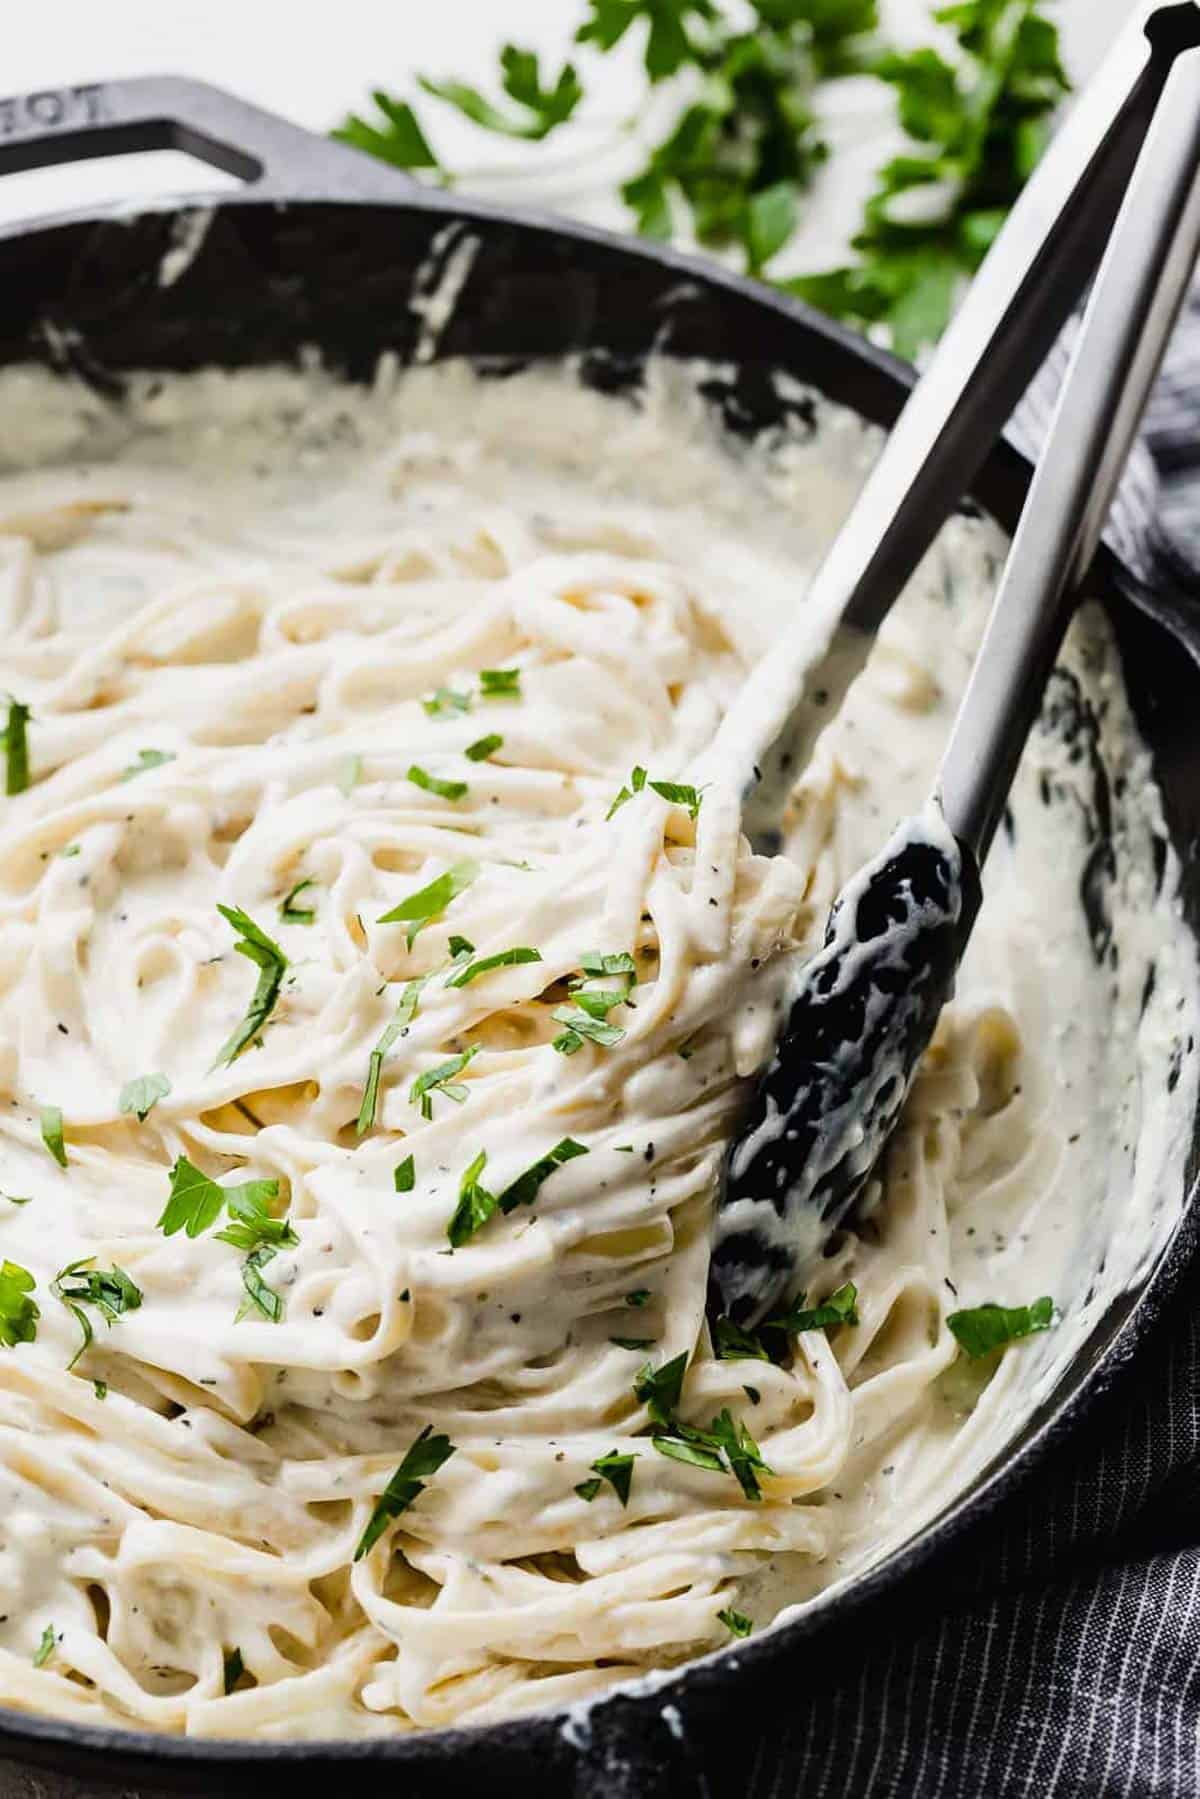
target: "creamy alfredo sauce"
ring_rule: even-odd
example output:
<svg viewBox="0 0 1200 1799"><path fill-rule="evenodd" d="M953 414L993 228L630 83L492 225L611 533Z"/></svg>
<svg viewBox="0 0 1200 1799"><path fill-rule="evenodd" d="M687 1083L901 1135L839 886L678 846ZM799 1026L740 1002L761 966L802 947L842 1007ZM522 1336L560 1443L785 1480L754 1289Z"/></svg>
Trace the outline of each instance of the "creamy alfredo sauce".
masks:
<svg viewBox="0 0 1200 1799"><path fill-rule="evenodd" d="M547 375L486 382L446 365L352 392L312 371L143 381L119 416L90 394L28 370L0 381L12 471L0 480L0 685L28 707L29 787L5 801L0 826L0 1256L36 1283L6 1291L19 1342L0 1348L0 1701L57 1715L209 1736L380 1734L569 1702L727 1642L730 1607L760 1627L873 1557L928 1517L1013 1433L1111 1294L1144 1267L1175 1221L1194 1100L1195 966L1176 914L1174 862L1155 885L1159 808L1101 616L1080 618L992 860L970 958L859 1229L841 1234L811 1297L856 1283L859 1324L799 1337L792 1366L714 1359L703 1316L713 1182L746 1081L767 1054L784 985L819 940L833 893L924 795L977 639L1002 544L991 526L960 518L945 530L790 798L784 856L758 859L740 838L737 787L717 770L695 814L653 784L687 782L749 669L795 606L876 444L850 415L816 401L815 427L750 450L721 444L689 377L658 369L639 408ZM727 1407L769 1464L755 1502L729 1474L656 1454L636 1377L690 1355L677 1412L702 1427ZM1063 1319L980 1375L959 1362L946 1314L991 1297L1018 1304L1049 1292ZM1098 754L1112 781L1115 860L1099 961L1079 899ZM240 910L277 949L247 960L220 905ZM608 817L636 765L648 782ZM594 954L619 960L579 989Z"/></svg>

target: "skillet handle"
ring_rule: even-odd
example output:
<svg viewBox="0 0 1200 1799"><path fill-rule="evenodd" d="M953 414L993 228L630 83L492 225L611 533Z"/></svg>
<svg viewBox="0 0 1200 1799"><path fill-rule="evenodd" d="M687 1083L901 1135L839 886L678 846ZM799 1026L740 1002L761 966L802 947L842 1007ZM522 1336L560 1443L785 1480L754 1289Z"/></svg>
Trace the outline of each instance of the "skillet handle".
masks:
<svg viewBox="0 0 1200 1799"><path fill-rule="evenodd" d="M395 200L398 187L413 185L405 175L350 147L314 134L213 85L175 76L150 76L64 86L0 99L0 174L124 153L176 149L243 179L265 198Z"/></svg>

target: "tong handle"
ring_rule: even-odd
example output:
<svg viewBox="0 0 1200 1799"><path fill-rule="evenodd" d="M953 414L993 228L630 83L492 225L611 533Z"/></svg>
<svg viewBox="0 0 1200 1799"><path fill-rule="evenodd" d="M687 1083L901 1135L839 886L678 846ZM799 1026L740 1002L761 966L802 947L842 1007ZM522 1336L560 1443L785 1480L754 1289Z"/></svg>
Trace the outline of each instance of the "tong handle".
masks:
<svg viewBox="0 0 1200 1799"><path fill-rule="evenodd" d="M1192 49L1175 59L1101 265L967 689L943 761L938 787L947 824L982 864L1070 616L1077 588L1097 549L1106 516L1200 252L1200 49Z"/></svg>

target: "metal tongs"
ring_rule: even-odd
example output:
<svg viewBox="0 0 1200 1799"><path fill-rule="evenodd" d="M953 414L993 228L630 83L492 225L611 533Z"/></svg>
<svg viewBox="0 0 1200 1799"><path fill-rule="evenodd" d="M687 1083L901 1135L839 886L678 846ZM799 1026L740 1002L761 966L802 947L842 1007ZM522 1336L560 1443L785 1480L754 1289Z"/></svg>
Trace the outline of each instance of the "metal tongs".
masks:
<svg viewBox="0 0 1200 1799"><path fill-rule="evenodd" d="M710 1309L752 1327L797 1288L860 1193L893 1128L947 997L980 902L979 874L1200 251L1200 1L1140 7L1027 186L889 439L792 626L750 678L712 746L715 766L745 761L747 829L769 839L781 801L868 653L873 636L946 517L956 506L1097 268L1095 283L981 646L926 813L907 822L845 889L832 910L823 949L808 963L727 1165L714 1238Z"/></svg>

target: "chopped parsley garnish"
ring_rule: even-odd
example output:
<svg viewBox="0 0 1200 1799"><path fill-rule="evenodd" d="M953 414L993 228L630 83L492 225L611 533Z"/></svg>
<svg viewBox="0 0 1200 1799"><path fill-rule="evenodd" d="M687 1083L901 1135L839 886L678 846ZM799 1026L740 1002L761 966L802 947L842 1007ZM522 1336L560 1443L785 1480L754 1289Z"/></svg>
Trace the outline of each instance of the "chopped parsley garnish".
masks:
<svg viewBox="0 0 1200 1799"><path fill-rule="evenodd" d="M253 1181L224 1190L230 1223L224 1229L216 1233L217 1239L245 1251L253 1252L265 1244L278 1248L293 1248L299 1245L299 1237L287 1218L275 1218L268 1209L269 1204L278 1197L279 1183L273 1179Z"/></svg>
<svg viewBox="0 0 1200 1799"><path fill-rule="evenodd" d="M769 1360L767 1351L755 1334L740 1327L729 1318L722 1315L714 1323L714 1345L718 1358L726 1360L741 1359L756 1359Z"/></svg>
<svg viewBox="0 0 1200 1799"><path fill-rule="evenodd" d="M410 1103L419 1103L422 1118L432 1120L432 1096L435 1091L461 1105L469 1095L466 1086L457 1082L455 1078L479 1052L481 1045L473 1044L464 1051L417 1077L412 1084L409 1095Z"/></svg>
<svg viewBox="0 0 1200 1799"><path fill-rule="evenodd" d="M636 1398L647 1407L652 1422L665 1428L670 1425L681 1396L683 1380L688 1363L688 1353L684 1351L655 1370L648 1361L635 1376L633 1389Z"/></svg>
<svg viewBox="0 0 1200 1799"><path fill-rule="evenodd" d="M29 1296L35 1289L35 1278L30 1272L18 1264L5 1260L0 1265L0 1343L12 1348L19 1342L34 1341L40 1312L39 1307Z"/></svg>
<svg viewBox="0 0 1200 1799"><path fill-rule="evenodd" d="M102 1380L92 1380L94 1394L97 1400L102 1402L107 1399L108 1391L108 1387L106 1382Z"/></svg>
<svg viewBox="0 0 1200 1799"><path fill-rule="evenodd" d="M487 760L491 755L503 745L504 740L501 734L492 733L474 741L464 752L468 759L478 762Z"/></svg>
<svg viewBox="0 0 1200 1799"><path fill-rule="evenodd" d="M143 1296L141 1291L126 1272L116 1265L109 1270L96 1269L92 1265L94 1258L86 1258L68 1265L57 1274L51 1284L51 1291L72 1314L81 1330L82 1340L67 1369L72 1369L94 1340L93 1326L83 1306L94 1306L110 1326L120 1315L141 1308Z"/></svg>
<svg viewBox="0 0 1200 1799"><path fill-rule="evenodd" d="M636 1308L643 1308L650 1300L652 1296L650 1289L636 1289L625 1295L625 1305Z"/></svg>
<svg viewBox="0 0 1200 1799"><path fill-rule="evenodd" d="M561 1054L570 1055L577 1052L585 1038L600 1047L613 1047L624 1039L626 1032L622 1027L610 1024L578 1005L556 1007L552 1013L553 1020L565 1028L552 1041L552 1047ZM624 994L611 996L611 1004L621 1003L625 998ZM586 996L592 1003L609 996L592 995Z"/></svg>
<svg viewBox="0 0 1200 1799"><path fill-rule="evenodd" d="M226 1696L231 1694L245 1671L243 1658L239 1647L235 1646L233 1650L225 1652L223 1658L223 1688Z"/></svg>
<svg viewBox="0 0 1200 1799"><path fill-rule="evenodd" d="M468 784L462 781L446 780L434 776L419 765L413 764L408 769L406 778L411 783L450 802L455 802L465 797L469 790Z"/></svg>
<svg viewBox="0 0 1200 1799"><path fill-rule="evenodd" d="M496 968L537 963L543 959L537 949L524 946L518 946L469 962L446 979L445 986L455 988L464 987L480 976Z"/></svg>
<svg viewBox="0 0 1200 1799"><path fill-rule="evenodd" d="M0 1198L15 1206L20 1207L30 1204L32 1200L32 1196L21 1196L0 1192Z"/></svg>
<svg viewBox="0 0 1200 1799"><path fill-rule="evenodd" d="M948 1326L967 1355L973 1359L985 1356L1009 1343L1050 1328L1054 1322L1054 1301L1048 1296L1044 1296L1028 1305L1005 1307L995 1303L986 1303L975 1308L954 1312L947 1319Z"/></svg>
<svg viewBox="0 0 1200 1799"><path fill-rule="evenodd" d="M409 1154L402 1162L397 1165L394 1171L394 1188L397 1193L411 1192L415 1185L415 1167L413 1155Z"/></svg>
<svg viewBox="0 0 1200 1799"><path fill-rule="evenodd" d="M589 1152L587 1147L568 1137L563 1139L522 1173L497 1196L480 1184L480 1178L487 1161L486 1152L481 1151L465 1172L460 1187L459 1203L448 1227L448 1239L455 1249L470 1239L498 1210L506 1214L520 1206L531 1204L547 1179L563 1164Z"/></svg>
<svg viewBox="0 0 1200 1799"><path fill-rule="evenodd" d="M753 1502L762 1499L757 1472L772 1472L761 1456L758 1446L745 1425L732 1417L727 1408L711 1421L707 1432L674 1419L652 1435L654 1449L665 1457L702 1468L707 1471L729 1473L737 1480L745 1497Z"/></svg>
<svg viewBox="0 0 1200 1799"><path fill-rule="evenodd" d="M480 690L483 698L520 697L521 670L515 668L510 669L484 669L480 671Z"/></svg>
<svg viewBox="0 0 1200 1799"><path fill-rule="evenodd" d="M831 1294L828 1299L814 1307L806 1307L803 1294L799 1295L786 1313L767 1321L766 1329L777 1328L793 1336L808 1331L833 1328L842 1325L857 1325L859 1320L856 1308L857 1290L853 1283L845 1283Z"/></svg>
<svg viewBox="0 0 1200 1799"><path fill-rule="evenodd" d="M571 1160L589 1153L587 1147L566 1136L521 1174L500 1193L498 1203L501 1211L507 1214L519 1206L531 1204L545 1182L556 1169Z"/></svg>
<svg viewBox="0 0 1200 1799"><path fill-rule="evenodd" d="M81 846L77 841L66 845L59 853L64 858L70 858L78 856L81 852Z"/></svg>
<svg viewBox="0 0 1200 1799"><path fill-rule="evenodd" d="M626 803L637 794L648 788L666 801L685 807L693 821L697 818L703 794L693 786L663 780L649 779L645 767L635 766L631 774L630 783L622 786L613 800L606 815L606 823Z"/></svg>
<svg viewBox="0 0 1200 1799"><path fill-rule="evenodd" d="M580 967L584 976L590 978L608 978L620 976L633 977L629 984L636 979L636 964L632 955L627 952L608 953L591 951L580 956Z"/></svg>
<svg viewBox="0 0 1200 1799"><path fill-rule="evenodd" d="M52 1106L41 1106L39 1110L41 1136L46 1148L53 1158L65 1169L67 1165L67 1157L64 1138L63 1115L60 1108Z"/></svg>
<svg viewBox="0 0 1200 1799"><path fill-rule="evenodd" d="M574 1490L589 1501L594 1499L602 1481L608 1481L623 1507L627 1506L631 1488L634 1461L639 1457L634 1453L619 1453L615 1449L590 1464L590 1468L598 1478L593 1482L583 1482Z"/></svg>
<svg viewBox="0 0 1200 1799"><path fill-rule="evenodd" d="M451 934L448 939L448 947L451 958L456 964L470 958L475 948L473 942L464 936L457 934Z"/></svg>
<svg viewBox="0 0 1200 1799"><path fill-rule="evenodd" d="M166 1097L171 1091L171 1084L168 1078L159 1072L130 1079L122 1087L119 1098L119 1109L122 1114L135 1114L139 1122L143 1122L159 1099Z"/></svg>
<svg viewBox="0 0 1200 1799"><path fill-rule="evenodd" d="M634 1352L643 1352L654 1345L655 1339L651 1338L637 1338L612 1336L607 1340L615 1346L624 1350Z"/></svg>
<svg viewBox="0 0 1200 1799"><path fill-rule="evenodd" d="M746 1499L755 1500L762 1498L756 1474L770 1471L746 1426L724 1409L703 1431L676 1418L688 1357L686 1351L656 1369L646 1362L636 1375L633 1386L634 1396L647 1407L653 1428L651 1441L656 1451L666 1457L713 1472L728 1473L738 1480Z"/></svg>
<svg viewBox="0 0 1200 1799"><path fill-rule="evenodd" d="M751 1619L731 1608L727 1608L717 1612L717 1618L728 1630L733 1637L739 1639L748 1637L753 1629L753 1623Z"/></svg>
<svg viewBox="0 0 1200 1799"><path fill-rule="evenodd" d="M856 1325L859 1321L856 1308L857 1290L853 1283L846 1282L816 1307L807 1307L803 1292L795 1298L786 1312L767 1320L755 1331L745 1330L723 1315L716 1320L713 1332L715 1352L720 1360L759 1359L779 1363L787 1358L792 1337L802 1332Z"/></svg>
<svg viewBox="0 0 1200 1799"><path fill-rule="evenodd" d="M703 796L694 786L661 780L650 780L647 784L649 788L669 803L684 807L693 821L697 818Z"/></svg>
<svg viewBox="0 0 1200 1799"><path fill-rule="evenodd" d="M47 1663L54 1651L58 1640L53 1624L47 1624L44 1630L39 1645L32 1658L32 1665L35 1669L39 1669Z"/></svg>
<svg viewBox="0 0 1200 1799"><path fill-rule="evenodd" d="M218 903L217 910L239 935L234 949L260 968L259 978L245 1017L219 1051L214 1067L230 1065L260 1033L275 1005L289 961L278 945L241 909Z"/></svg>
<svg viewBox="0 0 1200 1799"><path fill-rule="evenodd" d="M4 736L6 767L6 795L13 796L27 789L29 784L27 725L31 715L30 709L10 696Z"/></svg>
<svg viewBox="0 0 1200 1799"><path fill-rule="evenodd" d="M460 1184L459 1202L447 1228L447 1236L452 1248L459 1248L480 1229L496 1211L499 1204L498 1198L481 1184L480 1178L487 1162L487 1151L480 1151L463 1174Z"/></svg>
<svg viewBox="0 0 1200 1799"><path fill-rule="evenodd" d="M418 932L443 913L451 902L475 881L480 872L479 863L465 858L453 865L423 888L416 891L378 919L379 923L404 922L409 925L407 940L410 948Z"/></svg>
<svg viewBox="0 0 1200 1799"><path fill-rule="evenodd" d="M267 1208L280 1192L278 1179L256 1180L224 1188L201 1171L184 1154L179 1156L171 1169L169 1197L157 1225L167 1237L183 1231L193 1240L213 1226L224 1207L233 1223L218 1236L240 1248L253 1249L263 1242L292 1248L298 1240L288 1221L271 1218Z"/></svg>
<svg viewBox="0 0 1200 1799"><path fill-rule="evenodd" d="M280 1294L263 1280L261 1270L278 1252L269 1244L261 1244L246 1257L242 1270L242 1279L246 1295L235 1317L237 1323L255 1310L272 1323L280 1322L284 1313L284 1303Z"/></svg>
<svg viewBox="0 0 1200 1799"><path fill-rule="evenodd" d="M434 1475L455 1452L455 1447L445 1434L432 1435L432 1426L427 1425L409 1448L377 1503L354 1553L354 1562L361 1560L381 1537L388 1524L408 1510L424 1490L426 1480Z"/></svg>
<svg viewBox="0 0 1200 1799"><path fill-rule="evenodd" d="M316 912L314 908L298 906L296 902L299 896L307 889L314 887L316 882L311 878L305 878L293 886L280 905L279 913L281 921L294 924L311 925L316 921Z"/></svg>
<svg viewBox="0 0 1200 1799"><path fill-rule="evenodd" d="M137 751L137 761L122 772L120 777L121 781L127 781L139 775L176 759L175 753L151 748Z"/></svg>
<svg viewBox="0 0 1200 1799"><path fill-rule="evenodd" d="M356 1125L356 1132L360 1136L373 1126L377 1113L379 1084L384 1060L399 1036L406 1033L416 1015L420 995L433 975L427 974L409 980L404 987L396 1011L369 1057L368 1075Z"/></svg>
<svg viewBox="0 0 1200 1799"><path fill-rule="evenodd" d="M467 713L471 710L472 698L470 692L460 692L444 687L438 687L433 694L422 699L422 706L427 715L436 719L446 719Z"/></svg>

